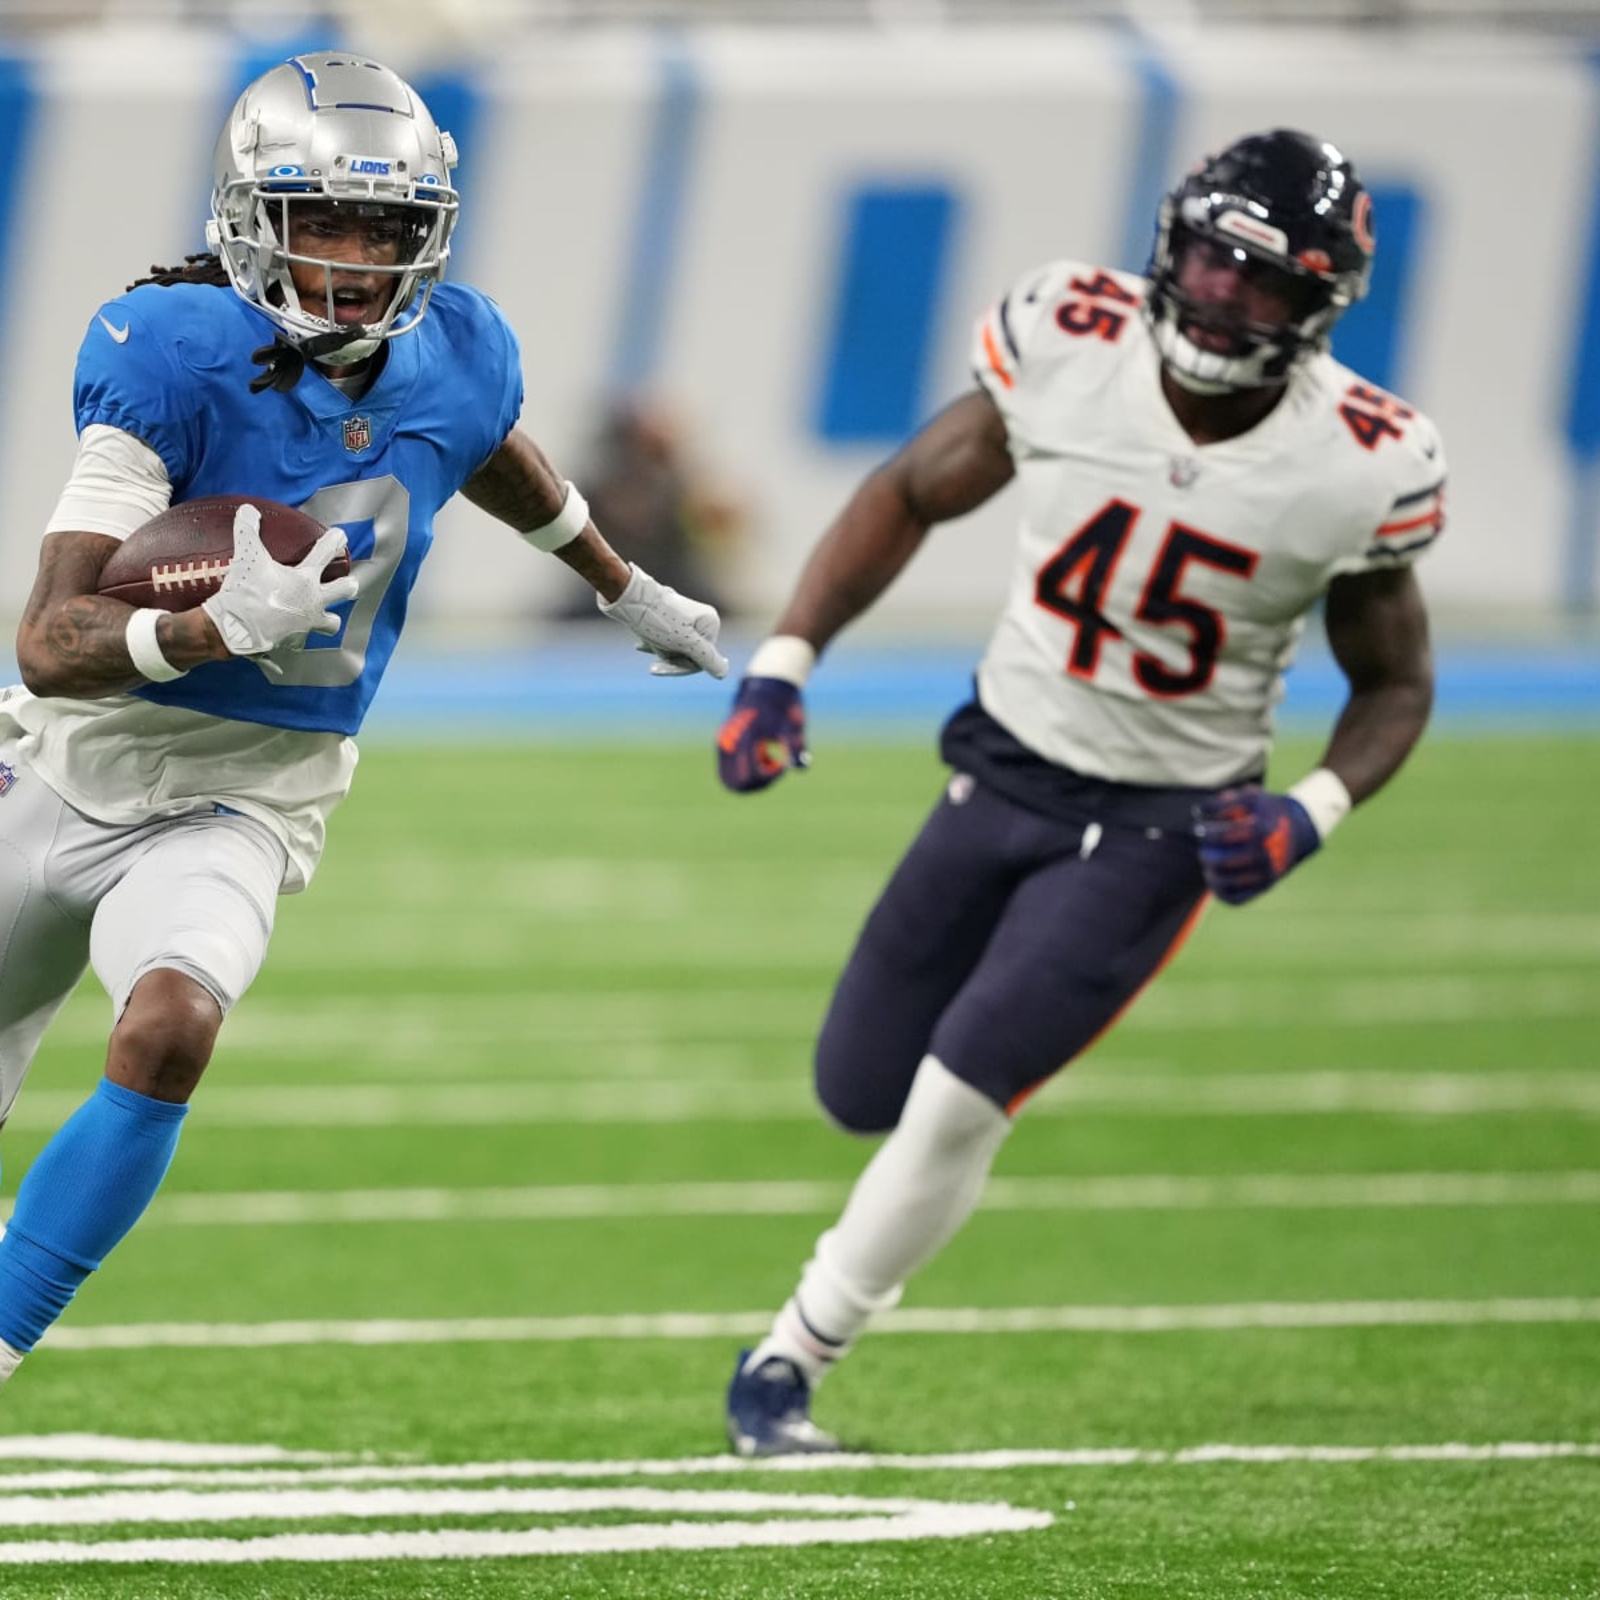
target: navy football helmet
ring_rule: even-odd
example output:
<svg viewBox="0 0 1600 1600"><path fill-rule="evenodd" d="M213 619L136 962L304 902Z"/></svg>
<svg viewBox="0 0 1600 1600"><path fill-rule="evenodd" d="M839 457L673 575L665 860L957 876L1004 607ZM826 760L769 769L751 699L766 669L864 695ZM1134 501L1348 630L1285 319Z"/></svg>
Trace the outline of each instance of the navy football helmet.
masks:
<svg viewBox="0 0 1600 1600"><path fill-rule="evenodd" d="M1219 393L1281 383L1297 363L1324 346L1335 322L1367 290L1375 247L1370 198L1351 164L1335 146L1298 131L1280 129L1243 138L1203 162L1162 201L1145 308L1163 361L1177 382L1198 393ZM1225 249L1258 277L1271 281L1291 308L1287 319L1269 327L1195 303L1177 284L1185 253L1203 242L1206 249ZM1184 329L1203 329L1210 336L1197 344Z"/></svg>

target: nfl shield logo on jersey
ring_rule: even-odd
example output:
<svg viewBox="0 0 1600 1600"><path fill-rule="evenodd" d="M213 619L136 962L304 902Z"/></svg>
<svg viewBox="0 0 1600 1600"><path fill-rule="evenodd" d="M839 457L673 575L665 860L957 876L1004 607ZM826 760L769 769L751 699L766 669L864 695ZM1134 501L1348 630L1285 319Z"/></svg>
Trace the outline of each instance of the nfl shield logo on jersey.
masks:
<svg viewBox="0 0 1600 1600"><path fill-rule="evenodd" d="M1181 489L1191 487L1199 475L1199 464L1191 457L1173 457L1170 462L1169 473L1169 480L1173 487Z"/></svg>
<svg viewBox="0 0 1600 1600"><path fill-rule="evenodd" d="M7 794L17 781L17 772L13 767L0 761L0 795Z"/></svg>
<svg viewBox="0 0 1600 1600"><path fill-rule="evenodd" d="M358 453L369 448L372 442L372 428L370 418L362 416L353 416L346 419L343 424L343 443L347 451Z"/></svg>

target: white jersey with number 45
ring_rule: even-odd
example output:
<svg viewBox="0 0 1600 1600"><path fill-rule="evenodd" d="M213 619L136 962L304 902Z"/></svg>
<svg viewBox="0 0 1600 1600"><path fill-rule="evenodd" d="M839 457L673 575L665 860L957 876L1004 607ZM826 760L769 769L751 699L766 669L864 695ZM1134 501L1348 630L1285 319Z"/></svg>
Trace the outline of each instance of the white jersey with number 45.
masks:
<svg viewBox="0 0 1600 1600"><path fill-rule="evenodd" d="M1143 278L1060 261L1028 274L976 324L974 361L977 376L1004 416L1023 501L1022 523L1007 603L978 671L979 700L990 714L1039 756L1090 776L1136 784L1220 786L1263 770L1277 701L1308 611L1336 576L1413 562L1442 529L1445 462L1437 431L1425 417L1322 353L1298 366L1281 401L1260 424L1234 439L1197 447L1180 427L1160 388L1160 361L1142 313Z"/></svg>

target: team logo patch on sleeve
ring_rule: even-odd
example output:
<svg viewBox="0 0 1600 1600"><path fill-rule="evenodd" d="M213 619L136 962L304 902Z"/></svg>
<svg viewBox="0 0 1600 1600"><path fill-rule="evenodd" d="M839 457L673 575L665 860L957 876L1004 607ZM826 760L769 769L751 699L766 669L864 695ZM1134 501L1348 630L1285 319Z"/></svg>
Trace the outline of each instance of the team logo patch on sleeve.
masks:
<svg viewBox="0 0 1600 1600"><path fill-rule="evenodd" d="M0 761L0 796L6 794L15 786L17 779L16 769L8 764Z"/></svg>
<svg viewBox="0 0 1600 1600"><path fill-rule="evenodd" d="M353 416L344 420L342 427L343 444L348 452L359 453L370 448L373 436L371 418L363 416Z"/></svg>

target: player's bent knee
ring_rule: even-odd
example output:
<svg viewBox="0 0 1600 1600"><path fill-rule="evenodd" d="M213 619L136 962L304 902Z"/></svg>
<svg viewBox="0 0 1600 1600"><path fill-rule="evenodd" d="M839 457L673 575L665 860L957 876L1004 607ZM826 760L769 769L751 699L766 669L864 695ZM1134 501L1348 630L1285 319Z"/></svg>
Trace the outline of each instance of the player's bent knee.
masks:
<svg viewBox="0 0 1600 1600"><path fill-rule="evenodd" d="M832 1097L818 1084L819 1103L828 1121L840 1131L861 1137L877 1136L893 1130L895 1119L886 1117L881 1108L864 1106L857 1102Z"/></svg>
<svg viewBox="0 0 1600 1600"><path fill-rule="evenodd" d="M829 1119L844 1130L861 1136L888 1133L897 1125L925 1046L922 1029L890 1028L857 1008L834 1004L819 1035L814 1058L814 1081L817 1097Z"/></svg>
<svg viewBox="0 0 1600 1600"><path fill-rule="evenodd" d="M173 968L158 968L143 975L136 984L112 1034L107 1061L107 1075L115 1082L152 1098L170 1101L186 1101L209 1062L224 1014L216 997L196 979Z"/></svg>
<svg viewBox="0 0 1600 1600"><path fill-rule="evenodd" d="M899 1121L909 1086L891 1085L859 1075L827 1070L819 1055L814 1081L818 1101L829 1120L843 1131L860 1136L880 1135L892 1131Z"/></svg>

